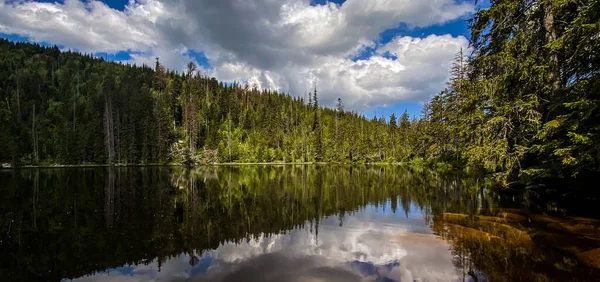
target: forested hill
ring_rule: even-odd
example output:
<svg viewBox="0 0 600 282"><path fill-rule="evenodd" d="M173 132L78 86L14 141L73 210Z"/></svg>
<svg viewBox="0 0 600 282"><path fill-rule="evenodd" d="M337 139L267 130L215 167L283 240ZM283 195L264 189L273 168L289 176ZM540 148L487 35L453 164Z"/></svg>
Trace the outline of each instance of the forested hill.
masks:
<svg viewBox="0 0 600 282"><path fill-rule="evenodd" d="M356 113L343 110L341 100L336 110L319 107L317 88L312 91L307 101L287 95L267 90L262 91L237 84L227 85L201 75L190 62L187 72L179 73L165 70L158 61L154 69L144 66L125 65L71 52L60 52L58 48L0 40L0 133L0 161L20 165L53 164L123 164L181 162L192 163L234 162L393 161L406 159L409 153L402 150L410 123L408 115L404 114L399 128L394 118L389 124L383 118L368 120Z"/></svg>
<svg viewBox="0 0 600 282"><path fill-rule="evenodd" d="M31 44L0 41L0 160L15 165L109 163L113 164L150 163L275 162L376 162L421 161L445 166L476 168L492 172L502 182L525 177L567 178L598 175L600 167L600 1L492 0L489 8L478 10L469 21L471 54L457 53L448 86L425 105L421 118L410 120L406 113L399 117L367 119L353 112L344 111L340 100L336 109L318 107L318 89L313 89L306 100L275 92L222 83L201 75L192 63L184 73L166 71L158 61L153 68L118 64L89 56Z"/></svg>

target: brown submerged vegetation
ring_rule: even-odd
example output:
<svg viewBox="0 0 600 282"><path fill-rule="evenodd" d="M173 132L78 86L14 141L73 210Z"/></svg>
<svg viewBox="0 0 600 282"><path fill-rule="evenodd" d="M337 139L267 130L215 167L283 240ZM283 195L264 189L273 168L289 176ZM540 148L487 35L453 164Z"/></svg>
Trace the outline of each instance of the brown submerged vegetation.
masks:
<svg viewBox="0 0 600 282"><path fill-rule="evenodd" d="M516 209L507 209L493 216L485 215L472 215L457 213L445 213L433 217L431 227L434 233L450 243L457 259L457 266L461 266L475 281L532 281L587 281L599 273L600 265L600 225L597 219L577 217L559 217L535 214ZM476 269L487 275L478 276ZM547 265L549 261L555 261L551 266ZM576 273L579 275L566 275L569 273Z"/></svg>

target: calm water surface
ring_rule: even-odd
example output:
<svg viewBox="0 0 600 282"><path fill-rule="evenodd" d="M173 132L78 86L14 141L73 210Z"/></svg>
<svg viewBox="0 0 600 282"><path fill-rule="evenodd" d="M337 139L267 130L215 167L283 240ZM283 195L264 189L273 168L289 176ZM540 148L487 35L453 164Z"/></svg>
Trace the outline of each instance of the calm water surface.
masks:
<svg viewBox="0 0 600 282"><path fill-rule="evenodd" d="M497 194L482 180L388 166L363 167L327 166L238 166L234 167L209 167L187 170L180 168L156 167L0 170L0 281L600 281L600 221L580 213L586 208L569 208L559 202L541 200L535 191L519 194Z"/></svg>

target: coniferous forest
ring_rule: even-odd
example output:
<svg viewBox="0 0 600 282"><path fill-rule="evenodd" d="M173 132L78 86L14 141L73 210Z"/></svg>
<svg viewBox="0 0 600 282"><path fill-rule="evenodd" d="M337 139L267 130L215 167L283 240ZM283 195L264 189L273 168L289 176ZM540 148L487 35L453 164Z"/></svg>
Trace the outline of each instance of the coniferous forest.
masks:
<svg viewBox="0 0 600 282"><path fill-rule="evenodd" d="M183 73L168 71L157 61L155 68L107 62L100 58L69 52L60 52L57 47L47 47L26 43L14 43L3 40L1 44L2 92L2 161L20 165L53 164L125 164L182 162L189 164L223 162L323 162L394 161L406 159L409 153L400 150L411 124L407 113L401 118L400 124L387 122L383 119L367 119L353 112L344 111L341 99L337 109L319 107L317 88L311 92L308 101L285 94L267 90L262 91L237 84L225 84L200 74L192 62Z"/></svg>
<svg viewBox="0 0 600 282"><path fill-rule="evenodd" d="M469 21L471 47L456 54L448 87L432 98L419 118L411 118L407 113L370 119L345 109L340 99L336 108L320 107L317 86L309 93L296 96L269 90L260 90L239 84L223 83L202 74L192 62L183 73L165 69L157 58L156 66L138 66L111 62L89 55L72 52L61 52L58 48L0 40L0 161L11 165L98 164L226 163L291 162L420 162L437 166L483 170L493 174L503 183L520 178L579 178L592 176L600 170L600 2L591 0L575 1L509 0L491 2L490 8L478 10Z"/></svg>

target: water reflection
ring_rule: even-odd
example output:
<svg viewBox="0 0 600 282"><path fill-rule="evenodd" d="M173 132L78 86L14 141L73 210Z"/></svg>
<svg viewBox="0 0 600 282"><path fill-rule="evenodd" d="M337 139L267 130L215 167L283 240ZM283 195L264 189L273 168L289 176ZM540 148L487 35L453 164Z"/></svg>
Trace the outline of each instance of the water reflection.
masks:
<svg viewBox="0 0 600 282"><path fill-rule="evenodd" d="M111 168L22 170L0 171L0 184L3 194L0 210L1 243L0 278L18 281L56 281L73 279L77 281L421 281L545 281L560 280L591 281L600 274L595 267L599 253L598 222L592 219L543 216L522 206L524 198L514 197L512 202L493 193L482 180L438 175L428 171L414 171L399 167L287 166L248 166L244 167L210 167L188 170L177 168Z"/></svg>
<svg viewBox="0 0 600 282"><path fill-rule="evenodd" d="M216 249L199 254L192 251L169 259L159 265L155 260L149 266L143 265L116 269L93 276L76 279L76 281L97 281L109 278L113 281L135 281L158 280L174 281L179 280L206 281L362 281L367 278L371 281L446 281L458 279L449 250L449 246L445 241L430 233L413 233L427 227L421 222L404 218L396 219L395 215L389 211L385 214L371 206L345 220L340 229L338 216L325 217L320 221L318 238L315 232L310 233L310 223L283 234L268 235L260 235L240 243L224 242Z"/></svg>

